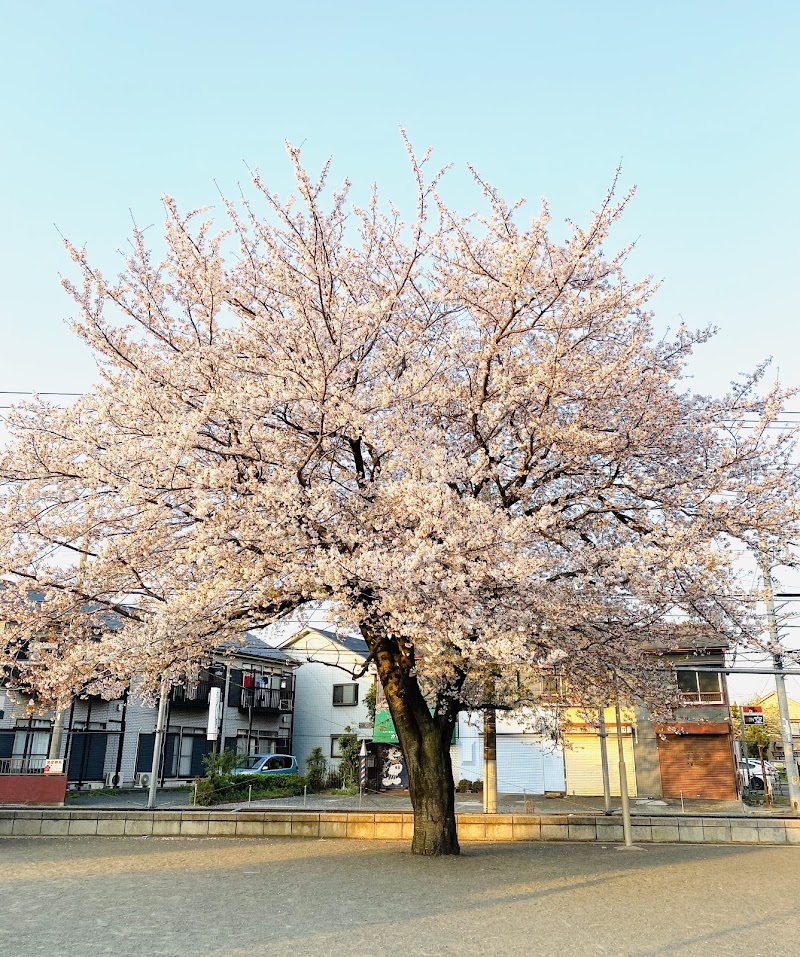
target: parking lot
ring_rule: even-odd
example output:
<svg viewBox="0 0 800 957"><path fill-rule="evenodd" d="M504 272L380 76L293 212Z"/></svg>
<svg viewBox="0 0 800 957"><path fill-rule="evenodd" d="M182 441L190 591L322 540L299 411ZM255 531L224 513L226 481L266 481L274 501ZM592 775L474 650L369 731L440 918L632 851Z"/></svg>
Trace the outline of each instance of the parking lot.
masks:
<svg viewBox="0 0 800 957"><path fill-rule="evenodd" d="M783 953L800 932L800 848L653 846L628 852L612 846L567 844L467 845L461 858L423 859L411 857L405 845L359 841L69 838L0 839L0 940L3 957L148 954L160 957L252 957L280 954L359 957L498 954L507 957L610 955L617 957L718 957Z"/></svg>

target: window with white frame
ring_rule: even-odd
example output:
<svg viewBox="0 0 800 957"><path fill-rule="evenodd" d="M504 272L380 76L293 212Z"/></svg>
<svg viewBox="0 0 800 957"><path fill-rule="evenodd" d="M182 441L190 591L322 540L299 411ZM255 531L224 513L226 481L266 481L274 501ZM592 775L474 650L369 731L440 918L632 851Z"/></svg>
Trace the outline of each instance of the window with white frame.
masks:
<svg viewBox="0 0 800 957"><path fill-rule="evenodd" d="M358 684L353 683L349 684L341 684L333 686L333 706L352 706L358 704Z"/></svg>

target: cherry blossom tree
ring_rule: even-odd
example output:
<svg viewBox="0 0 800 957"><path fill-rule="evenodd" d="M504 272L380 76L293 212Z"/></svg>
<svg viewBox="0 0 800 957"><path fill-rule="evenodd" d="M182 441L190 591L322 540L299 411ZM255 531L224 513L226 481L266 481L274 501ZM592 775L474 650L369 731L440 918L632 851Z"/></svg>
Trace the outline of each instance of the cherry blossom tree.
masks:
<svg viewBox="0 0 800 957"><path fill-rule="evenodd" d="M64 284L80 309L73 328L97 358L99 384L66 410L36 400L8 416L13 437L0 462L2 480L0 617L17 622L7 633L5 660L24 672L45 704L78 692L116 696L136 673L146 688L191 677L219 643L318 600L332 601L341 625L360 628L382 683L407 763L415 820L413 851L431 855L458 853L449 744L459 710L482 706L488 681L496 704L555 666L585 697L632 693L666 706L670 694L651 653L677 633L756 639L752 595L736 573L736 551L764 534L776 549L797 529L797 483L792 436L768 428L787 396L778 386L765 388L763 366L719 399L693 394L684 375L687 361L712 332L680 329L670 338L655 339L648 306L655 284L625 278L626 250L607 252L610 232L630 198L611 191L585 227L569 224L565 241L552 239L548 206L523 225L521 201L510 205L472 170L485 213L462 217L443 203L428 154L417 160L409 146L417 206L408 220L374 193L363 209L350 201L348 185L330 191L327 167L313 180L292 148L297 193L283 201L256 175L250 199L226 203L226 229L217 234L201 210L185 215L167 198L163 255L152 252L137 228L119 277L107 278L82 250L67 244L79 278ZM32 641L41 642L34 662L19 661ZM121 627L106 627L110 610Z"/></svg>

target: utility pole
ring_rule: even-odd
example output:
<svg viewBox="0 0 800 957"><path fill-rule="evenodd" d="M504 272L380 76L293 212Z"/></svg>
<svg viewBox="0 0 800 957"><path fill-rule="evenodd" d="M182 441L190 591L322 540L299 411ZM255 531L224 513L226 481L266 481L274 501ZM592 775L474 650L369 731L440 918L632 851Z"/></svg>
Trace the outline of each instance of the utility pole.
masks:
<svg viewBox="0 0 800 957"><path fill-rule="evenodd" d="M618 696L615 704L616 726L616 731L619 759L619 768L620 790L622 810L624 844L626 848L633 847L626 767L624 752L621 722L621 713Z"/></svg>
<svg viewBox="0 0 800 957"><path fill-rule="evenodd" d="M155 738L148 797L146 808L150 809L155 806L156 792L158 782L165 727L164 728L169 687L166 680L162 680L160 694L155 733Z"/></svg>
<svg viewBox="0 0 800 957"><path fill-rule="evenodd" d="M779 709L781 733L786 764L790 807L793 812L800 812L800 780L796 758L794 753L790 719L783 672L783 660L775 610L773 586L770 563L763 537L760 542L759 556L764 584L769 634L775 650L773 657L775 668L776 689ZM766 794L767 782L765 778L764 785Z"/></svg>
<svg viewBox="0 0 800 957"><path fill-rule="evenodd" d="M605 804L605 814L609 816L612 812L609 767L608 761L607 740L607 730L605 720L605 709L603 705L598 708L598 733L600 740L601 766L602 770L604 798Z"/></svg>
<svg viewBox="0 0 800 957"><path fill-rule="evenodd" d="M488 814L497 814L497 779L496 756L496 712L494 707L495 691L495 682L493 677L488 677L485 684L485 698L488 705L483 712L484 770L483 803L483 813Z"/></svg>
<svg viewBox="0 0 800 957"><path fill-rule="evenodd" d="M63 717L64 708L60 699L56 706L53 721L53 726L48 753L48 758L52 760L58 759L61 746Z"/></svg>

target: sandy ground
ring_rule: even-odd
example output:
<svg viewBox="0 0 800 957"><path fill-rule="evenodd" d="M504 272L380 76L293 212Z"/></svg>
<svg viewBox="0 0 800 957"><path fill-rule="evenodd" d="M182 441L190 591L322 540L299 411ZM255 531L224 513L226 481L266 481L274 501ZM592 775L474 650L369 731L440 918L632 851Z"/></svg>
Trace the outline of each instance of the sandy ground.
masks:
<svg viewBox="0 0 800 957"><path fill-rule="evenodd" d="M505 957L592 957L599 954L614 957L714 957L792 954L800 933L800 847L651 846L627 852L613 846L565 844L470 845L460 858L422 859L412 857L405 846L376 842L303 840L0 838L0 953L5 957L109 955L168 957L260 957L264 955L351 955L355 957L496 954Z"/></svg>

